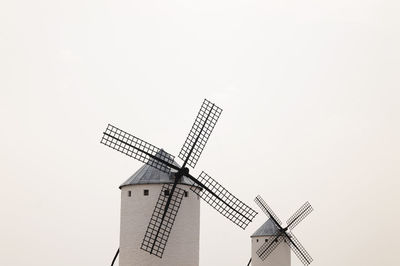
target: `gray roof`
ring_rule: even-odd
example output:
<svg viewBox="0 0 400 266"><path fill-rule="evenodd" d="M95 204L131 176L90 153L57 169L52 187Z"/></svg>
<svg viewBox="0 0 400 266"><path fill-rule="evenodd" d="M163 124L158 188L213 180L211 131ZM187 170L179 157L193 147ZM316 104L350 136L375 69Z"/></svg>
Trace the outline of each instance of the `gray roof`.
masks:
<svg viewBox="0 0 400 266"><path fill-rule="evenodd" d="M277 226L273 221L272 219L268 219L265 223L252 234L251 237L268 236L273 236L278 234L279 232L279 230Z"/></svg>
<svg viewBox="0 0 400 266"><path fill-rule="evenodd" d="M143 184L157 184L174 183L174 173L176 173L176 170L172 169L170 174L161 171L151 166L144 164L140 169L136 171L133 175L122 184L121 184L119 188L122 188L123 186ZM180 184L195 185L193 181L192 181L186 177L182 177L182 178L179 182ZM180 167L174 160L173 164L178 167ZM160 152L164 152L161 149Z"/></svg>

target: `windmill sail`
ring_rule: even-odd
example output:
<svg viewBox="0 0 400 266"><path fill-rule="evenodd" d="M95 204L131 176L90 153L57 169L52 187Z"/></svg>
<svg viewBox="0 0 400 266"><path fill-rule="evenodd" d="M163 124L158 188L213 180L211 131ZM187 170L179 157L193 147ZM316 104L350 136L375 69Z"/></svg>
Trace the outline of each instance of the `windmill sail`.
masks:
<svg viewBox="0 0 400 266"><path fill-rule="evenodd" d="M269 219L270 217L279 225L283 224L282 223L275 213L272 210L262 198L258 195L255 199L256 204L260 207L260 208L267 216Z"/></svg>
<svg viewBox="0 0 400 266"><path fill-rule="evenodd" d="M164 184L162 188L154 210L149 223L142 243L141 248L142 249L161 258L164 252L169 235L172 229L174 223L184 195L184 190L176 187L174 192L171 198L168 208L166 208L168 199L170 195L169 194L174 184Z"/></svg>
<svg viewBox="0 0 400 266"><path fill-rule="evenodd" d="M287 235L288 240L287 242L290 247L296 255L304 265L310 265L313 260L306 250L292 232L288 232Z"/></svg>
<svg viewBox="0 0 400 266"><path fill-rule="evenodd" d="M222 111L222 109L217 106L209 101L205 99L195 120L184 144L178 156L181 159L190 166L194 168L208 140L208 139L214 128Z"/></svg>
<svg viewBox="0 0 400 266"><path fill-rule="evenodd" d="M204 172L202 172L197 180L202 183L202 185L207 189L200 189L193 187L191 188L195 193L221 214L243 229L245 229L257 214L258 213L241 201L232 194L221 185L214 179Z"/></svg>
<svg viewBox="0 0 400 266"><path fill-rule="evenodd" d="M125 154L151 166L163 172L170 173L171 167L173 167L174 156L173 156L151 144L136 137L114 126L109 124L106 129L101 140L101 143Z"/></svg>
<svg viewBox="0 0 400 266"><path fill-rule="evenodd" d="M306 202L306 203L302 205L298 211L297 211L287 220L288 228L292 229L295 227L306 217L313 211L313 209L309 202Z"/></svg>

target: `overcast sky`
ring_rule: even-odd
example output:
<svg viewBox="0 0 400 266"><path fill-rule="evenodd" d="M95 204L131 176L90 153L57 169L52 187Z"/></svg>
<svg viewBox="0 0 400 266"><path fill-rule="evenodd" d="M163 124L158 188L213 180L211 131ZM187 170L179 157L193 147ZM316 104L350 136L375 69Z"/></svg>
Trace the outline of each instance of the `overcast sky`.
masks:
<svg viewBox="0 0 400 266"><path fill-rule="evenodd" d="M293 231L315 260L312 265L331 266L354 266L399 265L400 173L399 77L400 67L400 2L379 0L293 1L223 0L103 1L84 0L56 1L0 1L0 143L1 178L0 195L0 264L16 266L92 266L109 265L119 242L120 184L140 167L141 163L101 145L99 141L107 123L111 123L177 156L204 97L225 109L193 173L197 176L203 169L241 199L258 210L252 199L259 193L284 221L308 199L316 210ZM207 205L201 204L200 266L245 265L250 255L250 236L266 219L261 213L244 232ZM293 255L293 266L302 265Z"/></svg>

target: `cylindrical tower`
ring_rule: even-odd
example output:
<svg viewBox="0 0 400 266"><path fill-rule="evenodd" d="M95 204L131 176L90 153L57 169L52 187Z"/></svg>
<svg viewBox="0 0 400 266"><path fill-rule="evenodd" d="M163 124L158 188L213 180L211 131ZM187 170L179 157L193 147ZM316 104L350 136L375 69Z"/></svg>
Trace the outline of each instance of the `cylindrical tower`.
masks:
<svg viewBox="0 0 400 266"><path fill-rule="evenodd" d="M279 234L279 230L271 219L269 219L251 236L252 248L252 257L251 266L291 266L291 257L290 248L287 243L282 242L264 261L259 257L256 252L265 242L273 241L275 237Z"/></svg>
<svg viewBox="0 0 400 266"><path fill-rule="evenodd" d="M170 235L162 258L157 257L148 253L140 248L148 225L161 190L163 184L174 182L174 172L167 174L145 164L125 182L120 186L121 192L121 213L119 266L199 266L199 242L200 220L200 204L198 196L190 190L190 186L194 184L184 177L179 182L178 187L186 191L183 199Z"/></svg>

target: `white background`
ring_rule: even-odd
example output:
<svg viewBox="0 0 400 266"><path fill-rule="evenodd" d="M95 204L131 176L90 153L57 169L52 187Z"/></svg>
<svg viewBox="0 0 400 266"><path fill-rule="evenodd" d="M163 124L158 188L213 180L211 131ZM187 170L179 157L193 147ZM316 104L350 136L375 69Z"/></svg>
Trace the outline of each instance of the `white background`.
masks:
<svg viewBox="0 0 400 266"><path fill-rule="evenodd" d="M316 210L293 231L314 258L313 265L329 266L346 265L358 266L399 265L400 257L398 250L400 147L399 135L400 5L398 1L311 1L204 0L200 1L97 1L89 0L55 1L0 1L0 178L0 264L14 266L96 266L109 265L118 245L120 196L118 186L142 164L98 143L107 123L111 123L177 156L204 97L217 103L224 111L195 170L195 176L204 170L241 199L255 208L253 198L259 193L284 221L308 199ZM201 266L246 265L250 255L250 236L266 219L261 213L244 232L203 202L201 212ZM302 265L293 255L293 265Z"/></svg>

